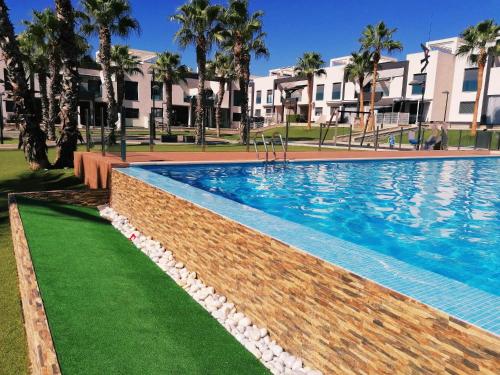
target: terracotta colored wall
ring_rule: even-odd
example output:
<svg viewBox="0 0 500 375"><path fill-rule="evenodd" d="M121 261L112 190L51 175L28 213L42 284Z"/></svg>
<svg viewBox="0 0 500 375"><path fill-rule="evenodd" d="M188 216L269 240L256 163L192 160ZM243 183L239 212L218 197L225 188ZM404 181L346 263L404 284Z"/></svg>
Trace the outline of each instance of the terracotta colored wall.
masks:
<svg viewBox="0 0 500 375"><path fill-rule="evenodd" d="M121 214L126 215L139 230L160 241L205 282L226 296L259 325L267 327L274 338L293 354L303 357L312 366L328 374L440 373L461 374L477 373L494 374L500 367L499 338L478 328L455 319L445 314L287 245L114 170L112 171L111 206Z"/></svg>

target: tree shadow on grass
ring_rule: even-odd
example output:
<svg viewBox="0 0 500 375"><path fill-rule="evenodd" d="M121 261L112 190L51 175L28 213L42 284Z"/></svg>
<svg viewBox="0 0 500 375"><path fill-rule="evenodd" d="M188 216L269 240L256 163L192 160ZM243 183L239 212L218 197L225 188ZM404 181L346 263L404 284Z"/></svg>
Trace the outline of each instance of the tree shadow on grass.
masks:
<svg viewBox="0 0 500 375"><path fill-rule="evenodd" d="M39 200L31 198L23 197L17 197L16 200L20 206L31 207L41 207L45 209L44 213L38 212L37 211L37 215L52 216L66 216L72 219L90 221L102 224L106 224L109 222L99 216L91 214L80 209L82 206L74 205L70 205L62 203Z"/></svg>

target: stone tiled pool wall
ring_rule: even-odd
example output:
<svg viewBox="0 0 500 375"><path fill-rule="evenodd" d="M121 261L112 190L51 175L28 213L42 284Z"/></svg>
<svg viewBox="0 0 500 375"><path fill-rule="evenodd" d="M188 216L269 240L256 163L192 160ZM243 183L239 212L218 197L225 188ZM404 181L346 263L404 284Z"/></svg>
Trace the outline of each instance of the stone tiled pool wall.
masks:
<svg viewBox="0 0 500 375"><path fill-rule="evenodd" d="M198 273L200 278L233 301L259 325L268 327L271 334L291 352L301 357L326 374L373 373L441 373L462 374L475 373L494 374L500 366L499 337L373 282L209 210L114 169L111 181L111 205L117 212L128 217L133 225L145 234L153 237L175 253L176 258Z"/></svg>

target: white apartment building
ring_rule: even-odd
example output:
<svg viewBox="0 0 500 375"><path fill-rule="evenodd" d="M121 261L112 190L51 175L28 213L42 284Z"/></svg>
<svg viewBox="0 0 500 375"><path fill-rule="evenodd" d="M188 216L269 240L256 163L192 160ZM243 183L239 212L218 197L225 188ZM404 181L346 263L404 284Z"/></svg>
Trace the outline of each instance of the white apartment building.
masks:
<svg viewBox="0 0 500 375"><path fill-rule="evenodd" d="M430 50L429 63L425 71L421 73L421 60L424 56L424 52L410 53L403 62L386 56L381 59L377 81L375 109L377 123L387 125L409 124L416 123L423 104L423 120L427 122L449 122L453 125L471 125L473 105L477 87L477 67L469 65L467 57L455 56L461 38L455 37L425 43ZM352 122L356 114L360 87L345 79L344 70L349 61L349 56L331 59L325 75L314 77L312 121L329 119L335 111L342 111L342 122ZM304 78L295 76L293 67L271 70L268 76L253 78L250 95L252 116L265 117L267 122L282 122L285 117L283 102L285 94L280 88L283 84L300 86L304 85ZM500 57L489 56L487 64L479 110L481 124L491 126L500 124ZM296 98L296 105L286 110L286 114L297 114L305 121L307 113L308 94L305 88L296 92L291 96ZM371 76L367 75L364 90L364 106L360 110L369 111L369 105L371 86ZM414 80L425 81L424 99L422 104L422 87L409 85Z"/></svg>

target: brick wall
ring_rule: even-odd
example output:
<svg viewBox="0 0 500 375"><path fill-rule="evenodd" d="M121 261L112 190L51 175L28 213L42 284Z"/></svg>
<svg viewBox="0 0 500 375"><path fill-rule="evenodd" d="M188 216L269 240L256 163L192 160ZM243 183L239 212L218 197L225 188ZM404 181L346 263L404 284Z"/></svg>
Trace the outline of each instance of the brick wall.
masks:
<svg viewBox="0 0 500 375"><path fill-rule="evenodd" d="M310 365L321 370L326 374L444 373L453 374L467 374L472 373L493 374L500 368L500 338L363 278L205 209L114 170L111 181L111 206L121 214L127 216L140 231L158 240L192 271L196 271L202 280L232 301L258 325L267 327L274 338L293 354L300 356Z"/></svg>

